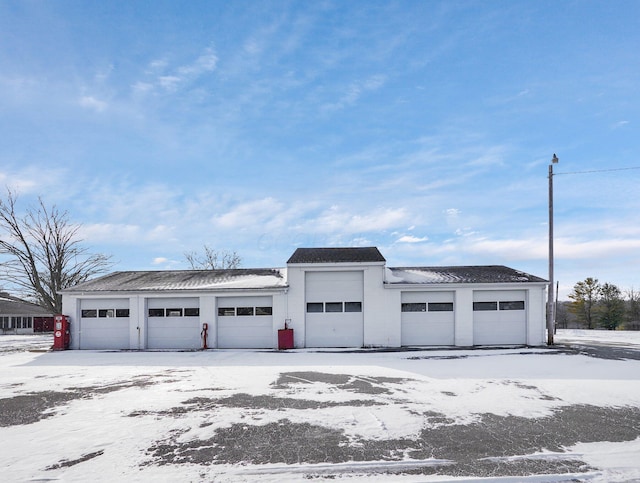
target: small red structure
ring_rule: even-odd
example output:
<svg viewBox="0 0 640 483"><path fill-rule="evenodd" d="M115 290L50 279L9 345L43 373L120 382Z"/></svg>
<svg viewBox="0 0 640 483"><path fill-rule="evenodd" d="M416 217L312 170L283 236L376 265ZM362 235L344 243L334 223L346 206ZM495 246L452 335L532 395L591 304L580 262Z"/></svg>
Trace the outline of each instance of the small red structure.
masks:
<svg viewBox="0 0 640 483"><path fill-rule="evenodd" d="M70 322L68 317L64 315L56 315L54 318L54 341L53 350L65 350L69 348L70 340Z"/></svg>
<svg viewBox="0 0 640 483"><path fill-rule="evenodd" d="M278 329L278 350L294 349L294 330L287 327L287 322L285 322L285 329Z"/></svg>
<svg viewBox="0 0 640 483"><path fill-rule="evenodd" d="M208 323L203 323L202 326L201 336L202 338L202 349L204 350L208 349Z"/></svg>

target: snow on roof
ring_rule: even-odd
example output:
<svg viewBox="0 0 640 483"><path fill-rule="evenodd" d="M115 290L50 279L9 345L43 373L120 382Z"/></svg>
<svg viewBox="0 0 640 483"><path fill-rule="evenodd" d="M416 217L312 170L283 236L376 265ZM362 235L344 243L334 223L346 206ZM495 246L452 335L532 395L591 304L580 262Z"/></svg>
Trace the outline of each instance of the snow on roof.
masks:
<svg viewBox="0 0 640 483"><path fill-rule="evenodd" d="M288 264L327 263L350 263L385 262L385 259L376 247L341 247L337 248L298 248L293 254L287 262Z"/></svg>
<svg viewBox="0 0 640 483"><path fill-rule="evenodd" d="M385 280L387 284L432 284L455 283L513 283L536 282L547 282L543 279L505 266L451 266L447 267L403 267L386 269Z"/></svg>
<svg viewBox="0 0 640 483"><path fill-rule="evenodd" d="M286 277L286 269L229 269L225 270L131 271L115 272L99 278L82 283L67 289L62 292L92 292L117 291L121 292L134 291L156 291L177 290L196 291L200 290L265 289L283 288L287 286Z"/></svg>

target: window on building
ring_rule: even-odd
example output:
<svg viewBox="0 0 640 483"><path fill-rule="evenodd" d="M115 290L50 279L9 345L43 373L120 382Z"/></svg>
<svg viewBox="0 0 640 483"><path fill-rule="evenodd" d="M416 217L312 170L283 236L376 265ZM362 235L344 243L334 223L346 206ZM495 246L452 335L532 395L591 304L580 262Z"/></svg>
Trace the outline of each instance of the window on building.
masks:
<svg viewBox="0 0 640 483"><path fill-rule="evenodd" d="M401 311L404 312L425 312L426 310L426 303L402 303L401 306Z"/></svg>
<svg viewBox="0 0 640 483"><path fill-rule="evenodd" d="M255 310L255 315L258 316L271 316L272 314L272 307L256 307Z"/></svg>
<svg viewBox="0 0 640 483"><path fill-rule="evenodd" d="M218 316L235 316L235 308L233 307L222 307L218 308Z"/></svg>
<svg viewBox="0 0 640 483"><path fill-rule="evenodd" d="M497 302L474 302L473 305L473 310L476 311L493 311L498 310L498 306Z"/></svg>
<svg viewBox="0 0 640 483"><path fill-rule="evenodd" d="M85 309L81 311L81 317L84 318L96 318L97 316L97 309Z"/></svg>
<svg viewBox="0 0 640 483"><path fill-rule="evenodd" d="M344 307L344 311L347 312L362 312L362 302L345 302Z"/></svg>
<svg viewBox="0 0 640 483"><path fill-rule="evenodd" d="M503 301L499 302L499 309L502 310L524 310L525 308L525 302L523 301Z"/></svg>
<svg viewBox="0 0 640 483"><path fill-rule="evenodd" d="M166 317L182 317L183 312L183 308L167 308L166 311Z"/></svg>
<svg viewBox="0 0 640 483"><path fill-rule="evenodd" d="M453 303L451 302L436 302L432 303L428 303L428 311L431 312L448 312L453 311Z"/></svg>
<svg viewBox="0 0 640 483"><path fill-rule="evenodd" d="M115 310L113 309L99 309L98 312L98 317L103 318L107 318L114 317L115 315Z"/></svg>
<svg viewBox="0 0 640 483"><path fill-rule="evenodd" d="M199 315L199 308L185 308L184 311L184 316L187 317L198 317Z"/></svg>
<svg viewBox="0 0 640 483"><path fill-rule="evenodd" d="M128 309L116 309L115 312L115 316L118 317L129 317L130 315L130 310Z"/></svg>
<svg viewBox="0 0 640 483"><path fill-rule="evenodd" d="M311 302L313 303L307 303L307 312L310 313L320 313L324 311L324 308L323 303Z"/></svg>
<svg viewBox="0 0 640 483"><path fill-rule="evenodd" d="M253 316L254 314L254 307L237 307L236 310L238 316Z"/></svg>
<svg viewBox="0 0 640 483"><path fill-rule="evenodd" d="M325 305L325 312L329 312L334 313L343 312L343 306L342 302L327 302Z"/></svg>
<svg viewBox="0 0 640 483"><path fill-rule="evenodd" d="M8 316L3 316L1 317L0 318L0 327L3 329L7 329L11 328L11 324L10 319Z"/></svg>
<svg viewBox="0 0 640 483"><path fill-rule="evenodd" d="M165 313L164 309L162 308L149 308L148 311L148 316L151 317L164 317Z"/></svg>

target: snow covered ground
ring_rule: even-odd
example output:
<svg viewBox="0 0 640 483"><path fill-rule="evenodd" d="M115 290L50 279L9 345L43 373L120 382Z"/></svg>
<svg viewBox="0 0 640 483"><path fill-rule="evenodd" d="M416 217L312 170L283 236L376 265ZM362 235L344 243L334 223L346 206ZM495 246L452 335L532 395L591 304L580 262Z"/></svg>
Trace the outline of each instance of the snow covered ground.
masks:
<svg viewBox="0 0 640 483"><path fill-rule="evenodd" d="M1 336L0 341L0 461L3 481L274 481L326 480L402 482L459 481L547 482L572 481L615 482L640 481L640 360L597 358L569 348L575 344L610 345L640 350L640 332L558 331L556 348L391 351L250 351L212 350L201 352L49 351L51 336Z"/></svg>

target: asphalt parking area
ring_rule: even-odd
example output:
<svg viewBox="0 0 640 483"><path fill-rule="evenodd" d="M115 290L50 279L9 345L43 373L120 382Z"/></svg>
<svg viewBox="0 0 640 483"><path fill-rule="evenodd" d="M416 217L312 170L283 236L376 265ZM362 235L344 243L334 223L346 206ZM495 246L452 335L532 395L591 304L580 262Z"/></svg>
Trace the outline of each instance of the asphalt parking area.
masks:
<svg viewBox="0 0 640 483"><path fill-rule="evenodd" d="M529 477L533 475L567 475L567 480L597 473L600 469L571 448L579 443L630 442L640 439L640 405L570 404L550 388L531 379L493 378L472 385L436 384L430 379L412 378L413 372L380 372L372 366L363 371L356 366L325 371L300 364L300 370L270 370L261 373L270 375L253 385L236 384L232 378L213 379L209 385L189 367L131 370L131 377L122 380L123 371L106 366L115 377L98 384L99 378L70 377L67 384L35 384L50 390L34 391L26 379L8 380L1 386L14 396L0 399L0 427L14 429L45 424L58 416L86 418L104 402L115 408L110 419L117 427L156 428L153 436L132 440L126 447L134 449L136 471L156 473L166 467L173 474L200 468L203 481L234 481L208 475L230 474L261 475L265 471L292 473L303 479L332 479L350 476L401 475L481 478L486 477ZM534 400L551 409L539 416L503 415L475 410L471 419L452 417L447 401L467 400L475 390L518 395L524 403ZM527 357L542 364L564 355L563 361L590 359L608 367L625 367L630 349L582 345L567 345L545 350L520 349L505 357ZM106 444L82 448L67 454L57 454L38 467L42 477L63 477L66 472L94 468L113 458L113 439L106 439ZM402 357L430 368L450 367L449 360L463 368L506 356L492 350L437 352L426 350ZM402 413L416 423L412 428L395 430L393 415ZM173 402L150 405L135 402L147 394ZM224 375L223 367L193 365L206 374ZM431 397L439 398L441 411L432 410ZM116 401L134 401L124 410L118 410ZM362 430L364 424L380 424L378 431ZM211 361L205 353L184 358ZM145 354L126 356L139 361L150 360ZM106 360L114 360L123 354L109 354ZM88 352L77 360L93 360ZM296 354L281 354L285 362ZM357 361L362 361L360 354L353 354ZM242 387L252 391L233 390Z"/></svg>
<svg viewBox="0 0 640 483"><path fill-rule="evenodd" d="M582 442L609 441L631 441L640 436L640 409L635 407L607 408L587 405L560 407L551 417L533 418L481 414L473 424L459 424L442 414L429 412L423 413L424 427L418 437L383 440L351 439L343 430L304 423L295 423L285 417L275 422L264 424L236 424L217 430L211 438L181 442L182 432L177 432L151 446L147 451L151 458L148 464L191 464L204 465L227 464L304 464L393 461L400 462L415 461L413 465L406 464L396 471L411 474L434 474L476 477L520 476L535 473L575 473L593 470L587 464L573 457L563 457L563 448ZM266 409L281 410L290 408L312 410L324 406L316 402L291 398L259 397L239 394L232 397L185 400L190 412L201 413L204 423L208 413L224 406L245 410ZM381 384L400 384L402 379L361 377L307 371L294 373L284 373L271 385L281 388L318 381L335 384L335 388L364 394ZM376 404L366 400L355 400L342 403L332 403L333 406L355 406ZM543 451L557 452L557 457L542 459L532 456ZM182 414L179 407L161 414L165 416Z"/></svg>

